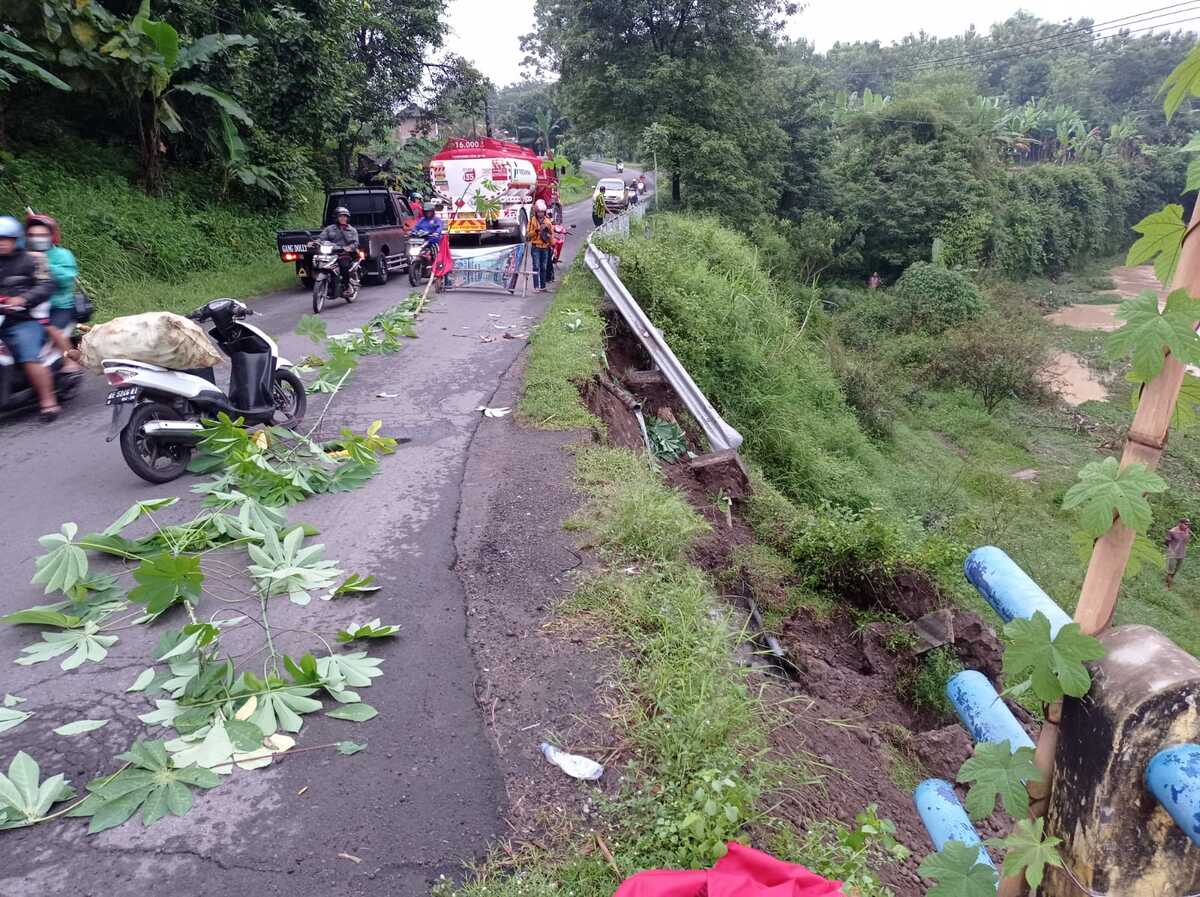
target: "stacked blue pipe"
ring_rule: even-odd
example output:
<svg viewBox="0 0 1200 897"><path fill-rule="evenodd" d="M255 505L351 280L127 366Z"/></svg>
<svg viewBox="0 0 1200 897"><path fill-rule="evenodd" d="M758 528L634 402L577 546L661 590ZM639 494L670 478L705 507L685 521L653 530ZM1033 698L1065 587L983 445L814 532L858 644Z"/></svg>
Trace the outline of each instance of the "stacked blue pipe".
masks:
<svg viewBox="0 0 1200 897"><path fill-rule="evenodd" d="M1003 550L992 546L983 546L969 553L964 565L966 577L1006 623L1014 619L1031 619L1036 612L1041 612L1050 620L1052 637L1056 636L1061 627L1073 621Z"/></svg>
<svg viewBox="0 0 1200 897"><path fill-rule="evenodd" d="M946 693L963 726L975 742L1008 742L1013 753L1023 747L1034 748L1034 743L996 691L987 677L978 671L968 670L954 675L947 683Z"/></svg>
<svg viewBox="0 0 1200 897"><path fill-rule="evenodd" d="M940 779L928 779L918 785L913 796L917 810L937 851L942 851L949 841L958 841L969 847L978 845L979 853L978 862L996 868L987 850L957 796L951 783Z"/></svg>
<svg viewBox="0 0 1200 897"><path fill-rule="evenodd" d="M1186 744L1162 750L1151 759L1146 772L1146 786L1195 844L1200 845L1200 745Z"/></svg>

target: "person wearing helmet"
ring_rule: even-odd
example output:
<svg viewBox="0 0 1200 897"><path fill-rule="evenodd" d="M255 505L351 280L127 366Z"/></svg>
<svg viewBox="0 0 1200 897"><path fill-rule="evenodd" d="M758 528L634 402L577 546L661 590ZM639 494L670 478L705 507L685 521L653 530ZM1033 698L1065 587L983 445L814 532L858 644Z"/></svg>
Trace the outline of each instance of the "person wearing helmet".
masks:
<svg viewBox="0 0 1200 897"><path fill-rule="evenodd" d="M74 373L82 370L77 362L78 352L73 348L67 334L75 322L75 296L78 267L73 253L61 245L61 233L57 221L52 217L30 211L25 221L26 241L28 251L42 256L46 261L55 290L50 300L47 333L64 357L63 373Z"/></svg>
<svg viewBox="0 0 1200 897"><path fill-rule="evenodd" d="M29 381L36 393L44 420L52 420L62 411L56 402L51 371L39 362L38 357L47 337L43 326L31 316L31 311L49 300L55 290L47 267L21 248L20 243L24 236L24 227L14 218L4 215L0 220L0 311L4 312L0 325L0 339L8 348L16 362L22 365Z"/></svg>
<svg viewBox="0 0 1200 897"><path fill-rule="evenodd" d="M534 214L528 224L528 238L531 245L531 254L533 269L533 282L534 292L547 292L550 262L554 239L552 219L548 216L546 203L540 199L535 203Z"/></svg>
<svg viewBox="0 0 1200 897"><path fill-rule="evenodd" d="M353 254L359 249L359 240L357 231L350 223L350 212L348 208L340 206L334 209L335 223L329 225L322 230L318 236L318 241L332 243L340 248L338 262L344 297L353 294L353 286L350 281L350 269Z"/></svg>
<svg viewBox="0 0 1200 897"><path fill-rule="evenodd" d="M433 204L424 206L421 217L412 228L409 236L416 237L425 237L427 245L440 242L443 232L443 225L441 219L437 217L435 208Z"/></svg>

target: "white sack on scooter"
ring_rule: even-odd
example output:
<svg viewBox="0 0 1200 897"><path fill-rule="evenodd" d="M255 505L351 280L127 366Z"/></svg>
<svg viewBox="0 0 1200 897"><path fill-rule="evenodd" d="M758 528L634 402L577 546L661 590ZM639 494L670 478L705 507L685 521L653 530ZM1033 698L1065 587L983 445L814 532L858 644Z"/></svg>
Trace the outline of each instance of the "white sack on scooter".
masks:
<svg viewBox="0 0 1200 897"><path fill-rule="evenodd" d="M212 367L219 363L222 357L199 325L185 317L167 312L152 312L116 318L94 327L82 337L82 364L89 370L101 374L103 359L123 358L180 370Z"/></svg>

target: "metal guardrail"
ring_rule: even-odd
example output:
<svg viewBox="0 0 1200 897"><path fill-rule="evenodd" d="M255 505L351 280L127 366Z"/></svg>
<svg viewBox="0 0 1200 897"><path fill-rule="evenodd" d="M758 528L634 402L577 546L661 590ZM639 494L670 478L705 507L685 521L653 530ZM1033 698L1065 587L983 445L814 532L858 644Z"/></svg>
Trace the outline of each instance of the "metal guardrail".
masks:
<svg viewBox="0 0 1200 897"><path fill-rule="evenodd" d="M717 451L736 449L743 443L743 436L722 418L669 347L661 331L656 328L619 278L610 257L593 244L595 234L618 233L628 236L630 220L644 217L646 204L640 203L600 226L588 239L585 261L625 320L647 350L655 364L701 426L712 448Z"/></svg>

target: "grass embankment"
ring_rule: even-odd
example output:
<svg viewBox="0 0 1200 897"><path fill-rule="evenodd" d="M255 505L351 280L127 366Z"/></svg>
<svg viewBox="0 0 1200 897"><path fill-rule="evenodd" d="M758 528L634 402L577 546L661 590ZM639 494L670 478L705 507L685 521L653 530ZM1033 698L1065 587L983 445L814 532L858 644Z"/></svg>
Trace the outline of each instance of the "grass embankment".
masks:
<svg viewBox="0 0 1200 897"><path fill-rule="evenodd" d="M801 756L784 765L766 759L773 710L734 658L739 633L707 575L686 560L691 543L709 527L681 495L667 486L657 466L624 449L587 445L577 450L577 483L589 501L566 525L585 532L600 556L601 569L558 609L568 625L621 647L621 708L611 716L619 737L632 745L635 760L623 770L628 784L614 801L599 799L600 812L588 822L602 836L623 876L644 868L711 866L714 847L730 839L749 839L828 877L859 883L864 897L886 896L867 866L877 861L874 845L847 844L844 827L821 822L800 833L770 813L771 791L817 781ZM578 386L599 370L604 346L603 322L598 313L601 292L592 275L578 262L556 295L543 323L535 331L520 414L547 428L595 427L598 423L580 401ZM447 883L442 890L463 897L609 897L619 880L605 856L592 848L591 833L575 832L575 843L552 845L523 859L520 872L503 871L504 864L485 864L456 892Z"/></svg>
<svg viewBox="0 0 1200 897"><path fill-rule="evenodd" d="M295 286L293 267L279 261L275 245L275 230L303 225L319 211L311 200L293 214L265 212L220 199L220 178L200 172L172 172L164 196L151 198L132 183L134 168L130 151L66 140L53 150L22 149L14 155L0 154L0 213L22 216L27 205L59 219L65 246L77 254L82 282L97 304L97 322L122 314L154 310L186 312L216 296L243 298Z"/></svg>

